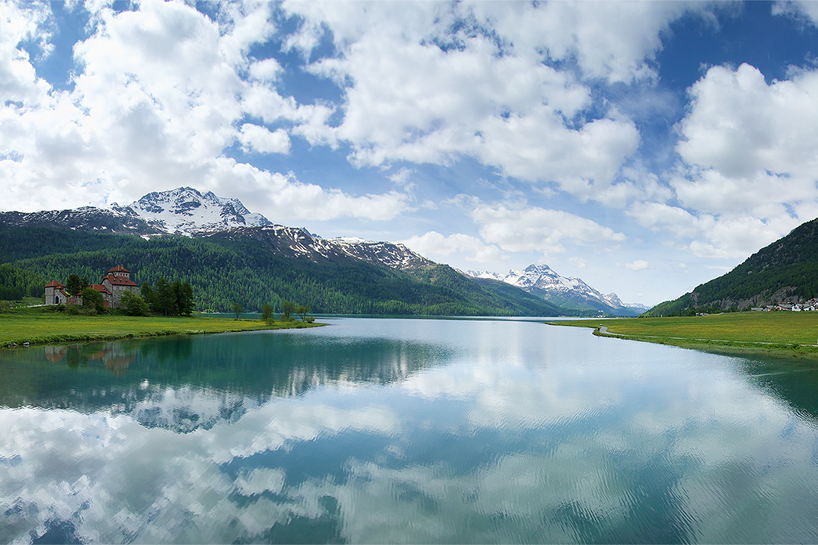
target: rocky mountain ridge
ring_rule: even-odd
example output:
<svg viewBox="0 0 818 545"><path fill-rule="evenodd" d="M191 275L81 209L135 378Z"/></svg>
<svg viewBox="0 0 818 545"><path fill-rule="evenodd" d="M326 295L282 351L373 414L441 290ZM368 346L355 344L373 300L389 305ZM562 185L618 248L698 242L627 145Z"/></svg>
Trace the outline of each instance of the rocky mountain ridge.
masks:
<svg viewBox="0 0 818 545"><path fill-rule="evenodd" d="M86 206L72 209L26 213L20 212L0 212L0 221L8 225L21 226L33 226L147 236L168 235L199 236L237 227L273 225L264 215L249 212L238 199L221 198L210 192L203 194L194 188L183 187L163 192L153 192L126 206L115 203L108 207Z"/></svg>
<svg viewBox="0 0 818 545"><path fill-rule="evenodd" d="M203 194L194 188L183 187L163 192L153 192L122 208L114 202L109 209L127 215L134 215L159 229L163 233L189 236L202 235L226 229L245 226L258 227L273 224L267 218L260 214L250 212L237 198L221 198L210 192Z"/></svg>
<svg viewBox="0 0 818 545"><path fill-rule="evenodd" d="M284 257L308 259L313 262L349 263L356 261L363 261L371 264L408 272L419 271L433 267L437 264L399 243L367 241L363 239L351 237L343 237L327 239L311 233L305 229L274 224L260 227L239 227L210 234L207 238L216 239L226 238L234 240L251 239L259 243L266 250L272 254Z"/></svg>
<svg viewBox="0 0 818 545"><path fill-rule="evenodd" d="M607 313L633 315L646 311L647 307L637 304L624 304L615 293L603 294L590 286L581 279L573 277L563 277L546 265L536 265L532 264L522 271L512 269L506 275L490 272L485 272L469 270L463 272L468 275L477 278L490 278L513 285L561 306L573 305L577 308L593 308Z"/></svg>
<svg viewBox="0 0 818 545"><path fill-rule="evenodd" d="M349 263L356 260L403 271L417 271L426 269L436 264L399 243L369 241L355 237L323 238L304 229L275 224L262 215L250 212L238 199L217 197L213 192L202 193L188 186L162 192L152 192L125 207L115 203L109 207L101 208L88 206L75 209L27 213L17 212L0 212L0 224L68 229L81 231L136 235L148 238L153 236L176 235L191 237L224 237L234 239L249 237L258 241L273 254L293 258L305 258L315 262Z"/></svg>
<svg viewBox="0 0 818 545"><path fill-rule="evenodd" d="M145 238L171 235L236 242L251 241L273 255L316 263L349 264L360 262L410 273L421 274L434 268L437 264L399 243L367 241L356 237L323 238L304 229L275 224L261 214L251 213L238 199L218 197L211 192L202 193L194 188L182 187L168 191L149 193L125 207L115 203L105 208L87 206L71 210L33 212L0 212L0 225L31 226L89 232L135 235ZM472 271L460 272L467 276L497 280L519 288L539 298L564 308L584 311L593 310L615 314L639 314L643 309L623 304L615 294L604 295L577 278L562 277L545 265L532 265L523 271L511 271L506 275Z"/></svg>

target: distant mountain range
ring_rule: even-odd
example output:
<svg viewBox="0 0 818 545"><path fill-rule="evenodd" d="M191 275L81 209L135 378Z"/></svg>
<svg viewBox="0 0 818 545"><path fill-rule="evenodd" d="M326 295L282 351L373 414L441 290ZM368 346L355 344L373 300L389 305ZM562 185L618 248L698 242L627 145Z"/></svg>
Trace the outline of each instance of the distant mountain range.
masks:
<svg viewBox="0 0 818 545"><path fill-rule="evenodd" d="M531 265L522 271L516 270L511 270L505 275L489 272L468 270L463 273L476 278L491 278L520 288L527 292L538 296L562 307L583 310L593 309L600 312L621 315L637 315L650 308L639 304L624 304L615 293L604 295L584 282L579 278L561 276L546 265Z"/></svg>
<svg viewBox="0 0 818 545"><path fill-rule="evenodd" d="M77 257L79 251L98 251L100 266L111 258L136 270L136 282L155 282L159 275L174 276L185 273L197 290L198 309L227 310L232 299L251 309L262 306L264 293L274 291L263 284L276 284L275 297L303 300L320 312L344 312L470 314L581 315L609 314L634 315L643 309L623 304L615 294L602 295L579 279L561 277L546 266L532 266L505 276L471 271L463 273L431 261L399 243L367 241L356 237L323 238L304 229L277 225L260 214L252 213L237 199L226 199L187 187L149 194L126 206L115 204L105 208L89 207L58 211L0 213L0 228L6 227L6 239L0 239L0 261L25 271L24 275L0 272L0 291L5 293L34 292L41 279L61 278L84 267L90 278L96 274L88 268L89 256ZM246 278L232 282L246 284L245 293L237 286L216 286L215 278L221 280L240 270ZM228 259L219 274L211 270L219 259ZM16 287L2 286L3 278L15 278ZM214 253L207 263L194 258L200 255ZM26 244L37 232L37 244ZM160 254L167 263L154 263ZM226 249L233 257L220 254Z"/></svg>
<svg viewBox="0 0 818 545"><path fill-rule="evenodd" d="M664 302L651 309L648 316L665 316L694 313L698 311L745 310L770 304L787 302L798 303L818 296L818 219L805 223L793 230L788 235L758 251L728 273L698 286L692 291L674 300Z"/></svg>
<svg viewBox="0 0 818 545"><path fill-rule="evenodd" d="M362 314L501 315L554 316L583 314L573 309L565 309L513 287L486 280L471 279L442 264L436 264L399 243L367 241L353 237L325 239L303 229L276 225L259 214L252 214L236 199L223 199L188 187L149 195L129 205L31 213L0 212L0 299L17 299L25 295L41 296L44 283L52 279L66 279L72 272L92 279L115 264L123 264L134 272L135 282L154 284L161 275L170 280L185 279L193 285L197 310L227 311L235 301L248 310L257 310L265 303L278 304L284 299L310 305L314 312Z"/></svg>
<svg viewBox="0 0 818 545"><path fill-rule="evenodd" d="M184 187L163 192L153 192L126 206L114 204L107 208L87 207L58 211L46 211L29 213L11 212L0 213L0 223L8 225L59 228L90 232L150 236L171 235L207 237L220 233L224 237L236 240L243 237L254 238L276 255L293 258L304 258L316 262L349 262L359 260L400 270L419 270L436 264L398 243L373 242L354 237L326 239L310 233L305 229L275 225L263 215L249 212L238 199L221 198L210 192L203 194L194 188Z"/></svg>

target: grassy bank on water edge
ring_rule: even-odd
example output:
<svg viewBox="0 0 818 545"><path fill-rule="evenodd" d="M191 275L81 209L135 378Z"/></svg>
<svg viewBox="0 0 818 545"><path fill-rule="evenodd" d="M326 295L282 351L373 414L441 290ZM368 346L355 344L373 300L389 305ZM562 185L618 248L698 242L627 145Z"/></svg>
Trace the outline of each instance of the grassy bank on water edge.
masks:
<svg viewBox="0 0 818 545"><path fill-rule="evenodd" d="M198 316L184 317L139 317L108 315L87 316L81 315L69 315L59 312L43 312L43 306L34 308L16 309L0 313L0 347L5 348L16 343L20 345L26 342L33 344L122 339L121 338L195 334L316 327L324 324L297 322L275 322L269 326L260 320L252 320Z"/></svg>
<svg viewBox="0 0 818 545"><path fill-rule="evenodd" d="M732 313L692 317L677 317L622 319L608 319L547 322L553 325L594 328L594 335L672 345L676 346L730 354L743 354L762 353L780 356L798 356L818 359L818 312L783 312L756 312Z"/></svg>

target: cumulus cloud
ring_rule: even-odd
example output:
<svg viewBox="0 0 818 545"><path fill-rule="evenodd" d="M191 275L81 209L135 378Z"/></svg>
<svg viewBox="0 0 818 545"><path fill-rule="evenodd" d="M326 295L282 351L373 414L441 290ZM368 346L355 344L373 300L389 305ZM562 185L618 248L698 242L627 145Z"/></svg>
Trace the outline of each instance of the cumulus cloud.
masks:
<svg viewBox="0 0 818 545"><path fill-rule="evenodd" d="M626 82L653 77L649 62L661 47L660 33L681 13L705 9L702 4L651 3L553 2L539 4L467 2L454 4L358 2L354 4L284 1L283 8L303 20L298 38L288 42L288 47L303 48L306 56L326 29L332 35L338 54L313 63L309 70L344 87L343 122L332 130L335 138L352 144L351 160L357 165L379 165L401 160L449 165L463 156L472 157L504 174L533 182L554 182L562 189L581 198L620 199L624 185L613 195L603 196L626 160L636 152L641 138L633 122L610 106L602 106L603 115L586 119L583 114L592 104L589 81Z"/></svg>
<svg viewBox="0 0 818 545"><path fill-rule="evenodd" d="M716 216L704 213L696 214L679 207L660 203L640 202L632 205L626 213L636 219L640 225L647 227L657 232L661 231L669 234L675 242L677 247L688 251L700 257L719 258L739 258L747 256L792 230L801 222L791 217L783 208L776 213L768 213L760 218L749 214Z"/></svg>
<svg viewBox="0 0 818 545"><path fill-rule="evenodd" d="M274 132L269 131L267 128L252 124L248 123L242 125L239 139L246 150L251 150L263 153L280 153L287 154L290 150L290 140L287 132L283 129L278 129Z"/></svg>
<svg viewBox="0 0 818 545"><path fill-rule="evenodd" d="M536 251L547 255L561 253L567 251L560 241L569 240L593 246L608 246L625 240L625 235L595 222L563 211L524 206L492 205L480 203L469 213L473 220L480 225L480 235L484 241L498 246L505 251L516 252Z"/></svg>
<svg viewBox="0 0 818 545"><path fill-rule="evenodd" d="M238 141L246 153L287 154L291 146L288 129L312 142L331 143L324 124L333 108L322 105L299 105L293 98L279 95L274 85L282 67L273 59L252 60L248 55L251 45L266 41L274 31L270 4L221 5L214 20L183 3L145 0L132 11L115 12L105 3L83 5L91 12L90 36L73 47L77 67L72 91L58 91L36 76L35 69L19 42L47 35L42 29L49 16L47 3L23 10L12 3L2 3L2 15L9 23L0 40L0 86L7 100L0 108L0 175L5 181L4 206L23 211L131 201L147 192L190 184L224 195L242 194L257 212L290 219L314 217L316 210L326 211L326 218L347 217L390 219L404 208L409 196L395 192L357 196L296 181L295 176L269 172L224 156L224 150ZM248 116L261 122L246 123Z"/></svg>
<svg viewBox="0 0 818 545"><path fill-rule="evenodd" d="M736 70L719 66L711 68L690 90L692 102L690 112L680 124L681 140L676 150L686 162L729 179L752 183L759 174L766 173L788 178L791 189L780 198L790 200L800 195L811 198L815 196L814 183L811 193L804 193L803 177L810 177L818 165L818 159L813 152L818 139L812 127L818 117L818 71L804 71L797 74L790 80L767 83L759 69L743 63ZM760 195L759 200L767 200L769 195ZM771 180L767 179L762 182L767 185Z"/></svg>
<svg viewBox="0 0 818 545"><path fill-rule="evenodd" d="M403 242L409 247L421 254L429 256L448 256L454 253L462 253L467 260L483 263L496 263L506 258L498 247L494 245L487 245L477 237L458 233L446 236L434 231L430 231L421 236L414 236Z"/></svg>
<svg viewBox="0 0 818 545"><path fill-rule="evenodd" d="M468 3L475 12L494 22L501 36L512 37L515 48L531 54L545 49L552 60L576 62L585 77L605 79L609 82L630 82L637 78L655 77L650 62L662 46L660 34L668 28L669 23L687 11L699 11L708 8L701 4L636 2L616 3L595 1L585 2L549 2L540 4L520 3L492 3L476 1Z"/></svg>
<svg viewBox="0 0 818 545"><path fill-rule="evenodd" d="M742 257L788 233L795 226L814 217L816 212L818 159L814 151L818 145L818 138L813 128L818 121L818 71L796 70L789 80L767 82L759 69L743 63L737 68L714 66L689 89L691 103L688 113L678 125L680 136L676 149L683 162L680 168L669 174L668 179L679 207L645 201L634 203L628 210L642 225L654 228L664 228L676 238L689 237L688 249L697 255L705 257Z"/></svg>
<svg viewBox="0 0 818 545"><path fill-rule="evenodd" d="M217 187L226 181L232 185L231 193L246 202L252 202L255 208L266 211L275 221L285 221L321 218L327 220L346 217L377 220L388 220L392 219L410 206L412 196L406 192L391 191L386 193L351 196L339 190L327 190L318 185L300 182L293 173L284 174L265 171L246 163L238 163L231 159L222 158L217 161L212 171L204 181L207 187Z"/></svg>
<svg viewBox="0 0 818 545"><path fill-rule="evenodd" d="M406 186L409 182L410 176L414 173L414 169L405 168L401 168L400 170L393 174L388 177L394 183L399 186Z"/></svg>
<svg viewBox="0 0 818 545"><path fill-rule="evenodd" d="M2 3L0 16L6 23L0 42L0 88L7 100L0 106L0 171L9 208L25 210L130 201L148 192L186 184L245 199L258 211L277 219L332 218L392 219L411 208L413 163L453 165L465 158L508 178L533 184L544 194L568 193L577 200L596 200L606 206L624 209L643 226L669 234L679 248L710 256L743 255L818 213L816 138L818 71L792 69L788 80L767 82L757 68L714 66L690 90L688 112L678 125L678 168L660 175L649 173L638 157L642 137L627 108L600 101L597 89L614 84L650 90L656 81L655 58L671 22L684 15L723 9L702 3L611 2L352 2L286 0L276 7L265 2L222 3L206 16L187 3L144 0L131 11L117 12L105 1L82 4L91 13L87 39L74 45L73 89L59 91L39 77L23 45L35 43L44 56L52 49L49 4ZM470 213L481 229L480 236L430 234L415 237L448 252L465 252L478 261L522 248L548 253L565 251L562 240L615 242L622 234L570 214L560 218L554 209L479 206ZM385 192L350 194L226 157L226 150L275 156L292 153L298 140L342 152L355 167L397 167ZM339 86L341 99L303 103L281 91L289 70L302 70ZM305 65L294 67L272 58L256 58L259 47L277 41L285 51L302 53ZM775 13L810 18L810 3L778 3ZM280 15L295 16L296 31L276 27ZM319 43L335 46L330 55L313 56ZM434 208L429 199L417 206Z"/></svg>
<svg viewBox="0 0 818 545"><path fill-rule="evenodd" d="M2 2L0 6L0 19L3 23L3 30L0 34L0 94L4 101L16 101L26 104L35 103L41 99L43 93L49 85L37 76L28 53L18 46L22 41L31 41L37 43L46 55L54 48L50 43L51 33L48 28L50 13L47 4L33 4L25 9L16 2Z"/></svg>
<svg viewBox="0 0 818 545"><path fill-rule="evenodd" d="M633 262L625 264L626 268L631 270L636 271L647 269L649 266L649 262L642 260L637 260Z"/></svg>

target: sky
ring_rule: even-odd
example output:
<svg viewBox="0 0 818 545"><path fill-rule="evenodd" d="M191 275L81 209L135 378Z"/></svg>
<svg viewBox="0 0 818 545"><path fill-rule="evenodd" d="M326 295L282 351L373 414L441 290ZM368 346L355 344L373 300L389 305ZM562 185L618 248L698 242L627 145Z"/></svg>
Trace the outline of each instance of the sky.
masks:
<svg viewBox="0 0 818 545"><path fill-rule="evenodd" d="M657 304L720 275L818 213L818 2L522 1L372 1L316 0L186 2L89 0L87 2L0 2L0 210L36 211L131 203L147 193L187 186L239 200L276 223L304 228L323 237L351 236L404 243L428 258L464 270L501 272L541 263L630 303Z"/></svg>

